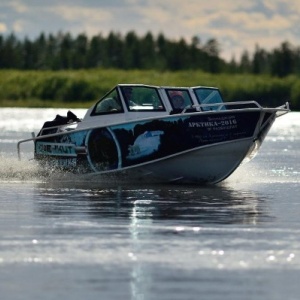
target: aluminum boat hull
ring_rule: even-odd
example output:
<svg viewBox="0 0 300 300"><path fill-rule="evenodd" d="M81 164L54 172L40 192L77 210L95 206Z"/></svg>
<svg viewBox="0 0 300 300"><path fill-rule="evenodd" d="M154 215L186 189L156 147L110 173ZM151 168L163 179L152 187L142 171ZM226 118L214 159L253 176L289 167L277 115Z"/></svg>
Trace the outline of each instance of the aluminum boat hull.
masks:
<svg viewBox="0 0 300 300"><path fill-rule="evenodd" d="M215 114L193 114L132 122L124 124L63 133L38 139L35 142L35 158L46 168L53 168L93 177L97 176L117 174L128 180L147 180L165 182L216 183L228 177L241 163L246 157L250 160L258 149L276 117L276 112L249 111L251 112L230 112ZM220 125L225 120L227 125L225 127ZM132 138L128 137L132 132L136 132ZM166 129L173 125L172 130ZM223 120L217 122L208 120Z"/></svg>
<svg viewBox="0 0 300 300"><path fill-rule="evenodd" d="M207 146L199 149L176 155L171 157L119 172L122 178L126 180L130 180L148 182L161 182L211 184L215 184L227 178L242 162L253 145L252 138ZM93 177L101 176L101 174L94 173L89 175Z"/></svg>
<svg viewBox="0 0 300 300"><path fill-rule="evenodd" d="M95 178L103 176L114 176L119 179L166 182L209 183L215 184L225 179L244 161L251 160L259 148L276 118L287 113L289 109L288 104L274 108L264 108L254 101L229 102L224 103L218 89L207 87L162 87L139 85L120 85L113 89L88 110L82 121L69 111L66 118L57 115L54 120L45 122L37 137L19 142L18 147L20 156L19 144L29 141L34 141L34 157L46 171L56 169L77 174L81 178ZM173 102L174 93L184 101L185 108L178 109ZM129 95L137 100L128 99ZM110 108L111 103L117 104ZM77 122L70 123L71 119Z"/></svg>

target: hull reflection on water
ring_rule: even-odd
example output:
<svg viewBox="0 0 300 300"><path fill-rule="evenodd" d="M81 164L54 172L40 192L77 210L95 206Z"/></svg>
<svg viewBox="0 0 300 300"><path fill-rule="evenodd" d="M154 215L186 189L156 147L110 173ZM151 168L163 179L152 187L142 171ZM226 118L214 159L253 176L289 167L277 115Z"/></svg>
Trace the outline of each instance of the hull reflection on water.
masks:
<svg viewBox="0 0 300 300"><path fill-rule="evenodd" d="M38 200L36 204L40 213L46 215L67 214L84 214L89 218L99 217L104 218L118 217L130 220L131 218L142 219L152 219L153 221L168 220L174 220L174 222L179 222L184 221L187 225L200 224L251 224L259 222L263 222L270 218L264 210L264 205L265 199L251 191L240 191L222 186L206 187L196 188L192 186L177 186L155 185L144 187L134 185L120 186L116 186L107 184L100 188L98 182L96 187L79 184L69 183L55 183L46 183L38 184L39 196Z"/></svg>

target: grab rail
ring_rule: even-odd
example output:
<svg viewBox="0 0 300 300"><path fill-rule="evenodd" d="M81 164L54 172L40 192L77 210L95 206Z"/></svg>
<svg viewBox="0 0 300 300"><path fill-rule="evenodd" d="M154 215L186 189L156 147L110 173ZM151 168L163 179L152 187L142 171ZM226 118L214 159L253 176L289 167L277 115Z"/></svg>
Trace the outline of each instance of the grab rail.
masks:
<svg viewBox="0 0 300 300"><path fill-rule="evenodd" d="M187 109L192 108L200 108L212 107L216 107L215 111L219 111L227 106L238 106L255 105L255 107L261 109L263 108L258 102L254 101L239 101L235 102L230 102L214 103L208 104L210 103L205 104L191 105L185 108L182 112L182 113L186 112Z"/></svg>
<svg viewBox="0 0 300 300"><path fill-rule="evenodd" d="M248 108L244 106L254 105L256 107L248 107L250 108L267 109L275 110L280 111L286 112L290 111L289 104L288 102L281 106L273 108L263 107L256 101L252 100L249 101L242 101L230 102L216 103L206 104L190 105L184 108L182 112L180 113L185 113L188 109L193 108L200 108L198 109L209 107L215 107L217 108L213 111L219 111L226 107L227 106L241 106L241 110L242 109Z"/></svg>
<svg viewBox="0 0 300 300"><path fill-rule="evenodd" d="M21 160L20 145L23 143L36 140L36 137L32 137L32 138L19 141L17 144L17 147L18 159ZM32 134L33 135L34 135L33 131Z"/></svg>
<svg viewBox="0 0 300 300"><path fill-rule="evenodd" d="M77 122L71 122L73 123L69 123L61 125L54 126L42 128L40 131L40 134L37 136L36 137L34 132L31 133L32 137L32 138L22 140L17 143L17 145L18 159L21 160L20 146L21 144L26 142L33 141L45 138L45 136L59 135L62 131L60 131L63 127L66 131L68 129L66 128L79 123ZM56 132L54 133L44 134L43 136L43 131L48 130L53 130L56 129Z"/></svg>

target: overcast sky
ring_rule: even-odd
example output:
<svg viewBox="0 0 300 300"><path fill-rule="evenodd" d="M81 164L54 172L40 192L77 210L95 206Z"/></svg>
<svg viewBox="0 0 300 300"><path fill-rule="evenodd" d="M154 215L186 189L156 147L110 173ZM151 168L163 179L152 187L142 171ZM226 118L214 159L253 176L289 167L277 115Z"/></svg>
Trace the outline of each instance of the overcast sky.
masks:
<svg viewBox="0 0 300 300"><path fill-rule="evenodd" d="M149 31L156 35L162 33L169 39L185 38L187 42L191 42L191 37L198 36L203 43L213 37L221 43L221 56L229 60L233 55L238 59L241 52L247 49L251 54L258 43L262 48L270 50L278 46L284 41L288 41L296 46L300 46L300 0L294 0L147 0L14 0L0 0L0 34L8 34L13 32L20 37L36 38L42 32L46 33L69 32L75 35L83 32L90 36L100 33L104 36L111 31L119 32L125 34L133 29L140 37Z"/></svg>

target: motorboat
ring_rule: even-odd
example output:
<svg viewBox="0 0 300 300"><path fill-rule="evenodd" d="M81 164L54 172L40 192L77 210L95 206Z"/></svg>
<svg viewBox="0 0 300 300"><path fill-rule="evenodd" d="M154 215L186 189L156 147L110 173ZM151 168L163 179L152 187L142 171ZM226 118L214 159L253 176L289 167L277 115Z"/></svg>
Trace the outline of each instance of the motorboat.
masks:
<svg viewBox="0 0 300 300"><path fill-rule="evenodd" d="M174 182L208 184L215 184L224 180L230 175L243 163L251 160L255 155L276 118L290 112L289 103L273 108L262 107L257 101L246 101L224 102L220 90L215 87L197 86L191 87L158 86L139 84L118 84L91 107L87 111L84 117L80 119L70 111L64 116L57 115L54 120L45 122L38 134L32 133L32 137L18 142L18 154L21 158L21 144L32 141L34 145L34 158L44 168L53 168L65 172L71 172L87 178L97 176L111 175L128 180L140 180L164 182Z"/></svg>

